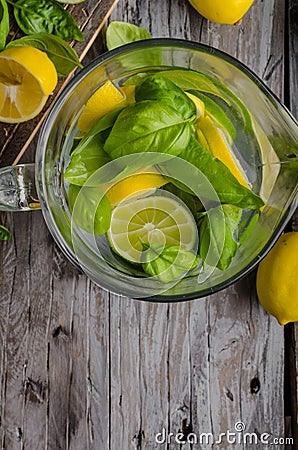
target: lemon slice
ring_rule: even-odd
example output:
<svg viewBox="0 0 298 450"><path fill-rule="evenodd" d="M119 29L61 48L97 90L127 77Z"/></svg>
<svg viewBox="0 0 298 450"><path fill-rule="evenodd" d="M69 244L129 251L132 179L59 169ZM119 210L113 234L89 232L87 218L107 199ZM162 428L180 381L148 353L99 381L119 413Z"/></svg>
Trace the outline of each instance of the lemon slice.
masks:
<svg viewBox="0 0 298 450"><path fill-rule="evenodd" d="M185 92L188 97L193 101L196 106L197 112L197 117L199 118L204 116L205 114L205 105L203 101L196 96L188 92Z"/></svg>
<svg viewBox="0 0 298 450"><path fill-rule="evenodd" d="M84 132L88 132L93 125L102 117L108 113L118 108L126 106L129 102L126 100L125 93L122 93L109 79L98 89L95 92L88 100L84 109L78 120L78 127L80 131ZM130 88L129 95L133 95Z"/></svg>
<svg viewBox="0 0 298 450"><path fill-rule="evenodd" d="M222 162L229 168L231 172L239 182L239 183L248 188L249 188L248 183L238 165L234 159L228 146L223 136L215 125L210 117L206 116L198 120L198 132L199 130L198 138L202 141L200 138L200 133L202 134L203 138L208 145L208 147L212 154Z"/></svg>
<svg viewBox="0 0 298 450"><path fill-rule="evenodd" d="M159 190L155 195L128 200L121 203L112 211L111 224L107 234L108 240L112 249L122 257L129 261L136 263L140 263L143 249L143 244L150 244L175 245L186 250L193 250L198 240L198 233L195 221L191 213L184 203L176 197L167 195Z"/></svg>
<svg viewBox="0 0 298 450"><path fill-rule="evenodd" d="M112 205L117 204L129 197L135 195L139 195L147 192L147 190L158 188L167 183L166 179L152 167L146 171L148 172L137 173L121 180L112 186L106 193L107 197Z"/></svg>
<svg viewBox="0 0 298 450"><path fill-rule="evenodd" d="M16 46L5 50L0 53L0 121L10 123L24 122L36 116L42 109L50 93L54 90L58 79L56 70L54 65L45 52L43 52L33 47L25 46Z"/></svg>
<svg viewBox="0 0 298 450"><path fill-rule="evenodd" d="M128 86L123 86L119 89L121 93L122 92L126 99L127 103L134 103L135 101L135 85L126 85Z"/></svg>

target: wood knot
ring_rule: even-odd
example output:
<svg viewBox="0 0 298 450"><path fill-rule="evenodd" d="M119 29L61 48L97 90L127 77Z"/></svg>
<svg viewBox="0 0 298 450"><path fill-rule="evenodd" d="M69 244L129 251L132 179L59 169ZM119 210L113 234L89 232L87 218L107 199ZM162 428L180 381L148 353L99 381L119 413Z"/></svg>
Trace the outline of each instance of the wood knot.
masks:
<svg viewBox="0 0 298 450"><path fill-rule="evenodd" d="M24 394L26 399L33 403L43 403L45 399L45 395L46 389L45 384L41 381L38 380L36 381L28 377L24 380L23 384L24 390Z"/></svg>
<svg viewBox="0 0 298 450"><path fill-rule="evenodd" d="M259 378L256 376L251 380L250 384L250 388L251 394L257 394L259 391L261 386Z"/></svg>
<svg viewBox="0 0 298 450"><path fill-rule="evenodd" d="M226 387L226 391L225 393L229 400L233 402L234 400L233 394L228 387L227 389Z"/></svg>
<svg viewBox="0 0 298 450"><path fill-rule="evenodd" d="M53 331L52 334L53 338L57 338L58 337L62 338L69 337L69 333L62 325L58 325Z"/></svg>

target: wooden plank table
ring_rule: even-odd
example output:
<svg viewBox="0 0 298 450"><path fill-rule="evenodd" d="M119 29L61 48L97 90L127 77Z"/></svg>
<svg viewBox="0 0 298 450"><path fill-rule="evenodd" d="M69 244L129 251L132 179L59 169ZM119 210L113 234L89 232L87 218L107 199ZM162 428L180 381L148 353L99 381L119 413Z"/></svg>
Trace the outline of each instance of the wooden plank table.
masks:
<svg viewBox="0 0 298 450"><path fill-rule="evenodd" d="M256 297L254 272L227 289L206 298L186 303L172 304L146 303L111 294L96 286L70 264L54 243L44 223L41 212L1 214L1 220L12 232L12 240L0 244L2 265L0 279L0 447L6 450L72 449L77 450L182 449L268 449L296 448L285 444L287 437L295 436L297 423L295 358L297 330L292 325L286 326L286 341L283 328L261 308ZM120 0L112 13L112 20L126 20L148 29L156 37L176 37L189 39L214 46L238 58L258 74L280 99L284 99L293 112L297 115L297 2L277 0L256 0L240 26L228 26L211 23L201 17L186 0ZM19 159L19 153L40 118L19 126L1 126L1 167ZM85 30L90 40L101 19L91 19L102 2L87 0L83 4L91 17ZM35 136L27 145L20 161L33 161L36 142ZM233 443L234 435L242 425L253 441ZM96 39L84 62L91 59L102 51L101 39ZM260 440L264 432L280 442L268 446ZM176 442L182 432L186 441L185 445ZM211 439L219 440L222 432L222 444L211 445Z"/></svg>

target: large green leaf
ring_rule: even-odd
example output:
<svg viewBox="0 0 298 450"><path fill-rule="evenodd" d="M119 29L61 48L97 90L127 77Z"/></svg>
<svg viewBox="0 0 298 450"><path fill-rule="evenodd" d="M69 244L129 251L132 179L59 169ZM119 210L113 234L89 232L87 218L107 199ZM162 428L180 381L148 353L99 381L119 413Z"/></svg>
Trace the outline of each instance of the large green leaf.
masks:
<svg viewBox="0 0 298 450"><path fill-rule="evenodd" d="M208 213L204 213L199 223L200 247L199 253L202 260L207 262L208 265L216 265L219 269L224 270L228 268L238 249L239 245L237 231L242 213L242 209L232 205L225 204L209 210ZM222 208L223 216L221 217L218 213L218 208Z"/></svg>
<svg viewBox="0 0 298 450"><path fill-rule="evenodd" d="M103 150L104 138L104 131L102 133L95 135L88 145L82 148L81 151L75 151L72 153L70 162L64 174L64 178L69 182L78 186L82 186L95 171L106 164L110 161L110 159L106 152Z"/></svg>
<svg viewBox="0 0 298 450"><path fill-rule="evenodd" d="M56 35L65 40L73 40L82 41L84 38L82 33L73 17L60 4L53 0L17 0L17 2L8 1L14 6L14 15L18 25L23 32L28 35L39 33L47 33Z"/></svg>
<svg viewBox="0 0 298 450"><path fill-rule="evenodd" d="M155 75L145 79L141 84L136 87L135 96L136 101L151 100L156 100L168 105L181 115L183 119L196 119L196 107L193 101L174 83L170 80L162 76Z"/></svg>
<svg viewBox="0 0 298 450"><path fill-rule="evenodd" d="M119 115L104 146L105 151L114 159L130 154L144 152L154 152L167 153L173 155L178 155L188 144L191 132L191 128L189 122L183 119L174 109L160 101L146 100L126 107Z"/></svg>
<svg viewBox="0 0 298 450"><path fill-rule="evenodd" d="M0 51L3 50L6 44L6 40L8 35L10 26L9 25L9 16L7 4L5 0L0 0Z"/></svg>
<svg viewBox="0 0 298 450"><path fill-rule="evenodd" d="M107 28L106 35L106 43L108 50L136 41L147 39L152 37L148 31L141 27L136 26L136 25L125 22L117 21L111 21Z"/></svg>
<svg viewBox="0 0 298 450"><path fill-rule="evenodd" d="M265 204L260 197L249 189L240 184L227 167L221 161L217 159L206 149L198 142L196 138L192 134L188 146L180 153L179 157L185 160L198 169L208 179L221 202L231 204L246 209L257 210ZM173 176L171 169L171 163L176 171L176 160L170 160L162 164L170 177ZM201 200L208 203L209 188L206 189L202 184L200 189L201 195ZM179 187L183 189L182 183L179 183Z"/></svg>
<svg viewBox="0 0 298 450"><path fill-rule="evenodd" d="M110 225L111 215L111 207L107 198L100 189L93 187L81 187L74 185L70 185L68 193L68 200L70 208L72 211L72 217L76 225L91 234L100 235L106 233Z"/></svg>
<svg viewBox="0 0 298 450"><path fill-rule="evenodd" d="M151 243L150 246L145 244L143 246L142 263L142 267L145 272L150 275L165 283L180 279L185 276L199 264L199 257L193 252L182 249L180 246L166 246L164 247L156 243Z"/></svg>

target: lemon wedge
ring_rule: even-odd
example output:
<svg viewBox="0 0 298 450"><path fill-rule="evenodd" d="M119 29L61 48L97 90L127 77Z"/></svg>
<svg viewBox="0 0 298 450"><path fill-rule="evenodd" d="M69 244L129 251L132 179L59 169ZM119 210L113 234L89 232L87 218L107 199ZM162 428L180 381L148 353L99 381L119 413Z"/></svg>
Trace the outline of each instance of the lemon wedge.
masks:
<svg viewBox="0 0 298 450"><path fill-rule="evenodd" d="M94 93L88 100L82 113L79 118L78 123L78 127L81 132L88 132L93 125L101 118L108 113L118 108L126 106L129 102L126 98L125 93L121 92L109 79L100 87ZM133 95L130 91L128 95Z"/></svg>
<svg viewBox="0 0 298 450"><path fill-rule="evenodd" d="M122 92L126 99L127 103L134 103L135 101L135 85L126 85L128 86L123 86L119 89L121 93Z"/></svg>
<svg viewBox="0 0 298 450"><path fill-rule="evenodd" d="M210 117L206 116L198 120L198 138L202 144L207 142L208 147L212 154L229 168L231 172L239 182L239 183L248 188L250 187L242 172L235 161L227 144L223 136L215 125ZM202 143L202 139L204 140Z"/></svg>
<svg viewBox="0 0 298 450"><path fill-rule="evenodd" d="M196 96L188 92L185 92L188 97L193 101L196 106L197 112L197 117L200 118L204 116L205 114L205 105L203 101Z"/></svg>
<svg viewBox="0 0 298 450"><path fill-rule="evenodd" d="M33 118L41 111L50 93L54 90L58 79L56 70L54 65L45 52L43 52L33 47L25 46L16 46L5 50L0 53L0 121L10 123L14 123L23 122Z"/></svg>
<svg viewBox="0 0 298 450"><path fill-rule="evenodd" d="M131 196L137 195L141 195L149 190L153 189L158 188L167 183L167 180L159 173L153 168L147 170L147 172L138 173L127 177L119 181L110 188L106 193L107 197L112 205L117 204Z"/></svg>

